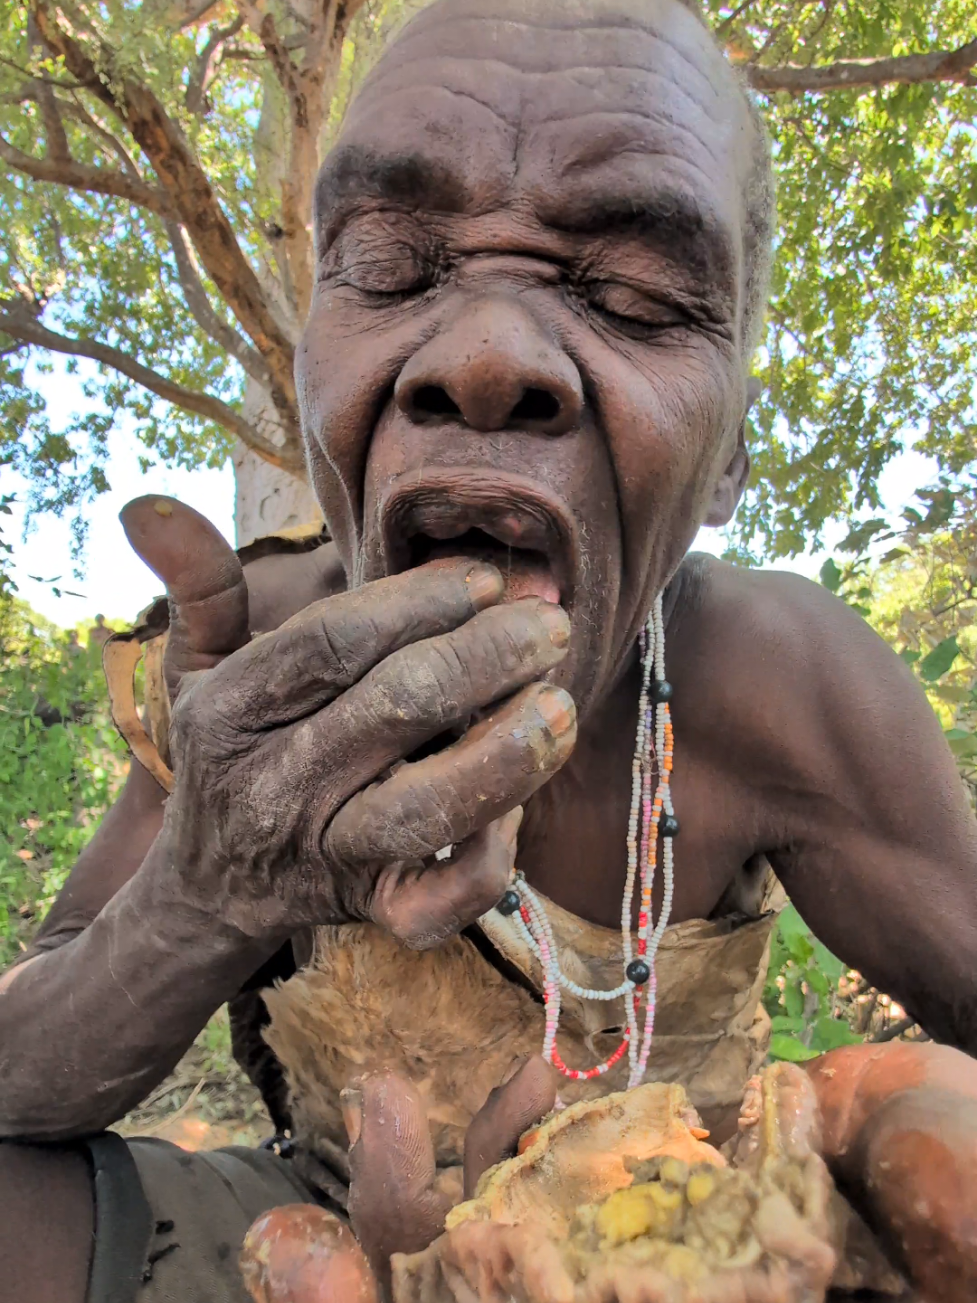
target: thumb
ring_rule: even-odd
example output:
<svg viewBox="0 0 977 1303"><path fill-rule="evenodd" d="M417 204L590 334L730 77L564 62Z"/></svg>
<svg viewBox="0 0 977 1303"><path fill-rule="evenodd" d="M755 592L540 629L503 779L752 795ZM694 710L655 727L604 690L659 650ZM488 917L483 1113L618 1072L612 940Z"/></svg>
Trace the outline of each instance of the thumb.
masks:
<svg viewBox="0 0 977 1303"><path fill-rule="evenodd" d="M557 1077L553 1068L539 1055L534 1055L523 1061L514 1063L506 1080L491 1091L485 1103L473 1119L466 1135L464 1157L464 1186L466 1199L473 1197L479 1178L488 1168L516 1154L521 1137L553 1110L556 1100Z"/></svg>
<svg viewBox="0 0 977 1303"><path fill-rule="evenodd" d="M316 1205L292 1204L273 1208L259 1216L247 1232L239 1262L244 1283L255 1303L377 1303L376 1284L362 1251L349 1228L333 1214Z"/></svg>
<svg viewBox="0 0 977 1303"><path fill-rule="evenodd" d="M353 1230L384 1287L389 1282L391 1253L414 1253L426 1248L443 1230L445 1216L453 1200L436 1187L437 1171L432 1140L424 1104L413 1084L388 1072L370 1074L342 1092L343 1113L351 1140L349 1213Z"/></svg>
<svg viewBox="0 0 977 1303"><path fill-rule="evenodd" d="M169 497L148 495L129 502L119 515L130 546L165 585L170 609L170 634L166 649L165 674L171 699L175 697L184 674L209 668L249 641L248 594L242 566L231 546L207 519L191 508Z"/></svg>

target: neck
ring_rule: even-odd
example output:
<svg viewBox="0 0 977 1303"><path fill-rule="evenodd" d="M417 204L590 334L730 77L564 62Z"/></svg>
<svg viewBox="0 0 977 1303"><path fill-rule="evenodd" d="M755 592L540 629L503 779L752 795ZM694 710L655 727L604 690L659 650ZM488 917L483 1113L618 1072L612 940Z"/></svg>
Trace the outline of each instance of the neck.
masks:
<svg viewBox="0 0 977 1303"><path fill-rule="evenodd" d="M641 670L636 638L617 680L599 700L580 728L576 748L563 769L528 803L519 838L518 864L530 884L565 908L589 921L613 928L619 927L621 898L627 870L627 835ZM677 625L694 588L694 570L683 564L665 591L662 607L667 639Z"/></svg>
<svg viewBox="0 0 977 1303"><path fill-rule="evenodd" d="M619 926L621 893L626 873L626 836L631 794L631 765L634 752L640 679L640 665L636 647L629 657L625 672L580 729L576 748L565 766L528 804L519 839L519 866L531 884L563 907L591 921L610 927Z"/></svg>

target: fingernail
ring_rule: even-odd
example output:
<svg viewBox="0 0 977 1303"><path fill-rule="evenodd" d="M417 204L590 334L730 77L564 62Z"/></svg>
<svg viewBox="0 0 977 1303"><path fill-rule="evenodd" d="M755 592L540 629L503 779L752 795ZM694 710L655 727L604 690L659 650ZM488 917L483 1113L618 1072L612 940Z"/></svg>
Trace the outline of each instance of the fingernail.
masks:
<svg viewBox="0 0 977 1303"><path fill-rule="evenodd" d="M567 692L557 688L547 688L537 696L536 707L550 734L556 738L563 736L573 727L575 720L575 706L573 700Z"/></svg>
<svg viewBox="0 0 977 1303"><path fill-rule="evenodd" d="M466 583L471 603L476 610L480 610L497 602L503 594L504 584L501 574L495 567L484 564L478 564L471 569L466 577Z"/></svg>
<svg viewBox="0 0 977 1303"><path fill-rule="evenodd" d="M538 618L546 630L553 645L559 648L565 647L569 641L570 633L570 622L566 613L561 607L548 603L541 603L538 612Z"/></svg>
<svg viewBox="0 0 977 1303"><path fill-rule="evenodd" d="M355 1087L346 1087L340 1093L340 1100L342 1115L348 1138L348 1144L351 1149L358 1141L362 1128L362 1091Z"/></svg>

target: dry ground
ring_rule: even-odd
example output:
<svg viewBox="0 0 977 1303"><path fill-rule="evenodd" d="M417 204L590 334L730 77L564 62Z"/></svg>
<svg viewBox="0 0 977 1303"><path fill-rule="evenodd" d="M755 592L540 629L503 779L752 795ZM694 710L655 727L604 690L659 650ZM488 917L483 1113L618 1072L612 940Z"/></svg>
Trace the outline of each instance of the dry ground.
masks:
<svg viewBox="0 0 977 1303"><path fill-rule="evenodd" d="M253 1147L272 1134L273 1129L260 1097L232 1057L226 1009L221 1009L211 1020L173 1072L146 1100L113 1128L123 1135L151 1135L172 1141L188 1149L208 1149L231 1144L241 1144Z"/></svg>

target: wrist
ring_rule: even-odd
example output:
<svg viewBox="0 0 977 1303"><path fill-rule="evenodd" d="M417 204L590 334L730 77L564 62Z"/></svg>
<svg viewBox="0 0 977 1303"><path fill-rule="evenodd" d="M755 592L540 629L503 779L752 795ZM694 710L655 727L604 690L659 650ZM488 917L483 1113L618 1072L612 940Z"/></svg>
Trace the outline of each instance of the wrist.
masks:
<svg viewBox="0 0 977 1303"><path fill-rule="evenodd" d="M189 872L168 840L165 827L146 855L140 868L116 899L125 907L134 911L142 921L151 920L153 936L161 943L178 949L190 965L196 960L245 969L244 981L291 935L288 929L258 927L249 901L247 909L222 889L223 883L208 874L206 865L199 865L199 873Z"/></svg>

